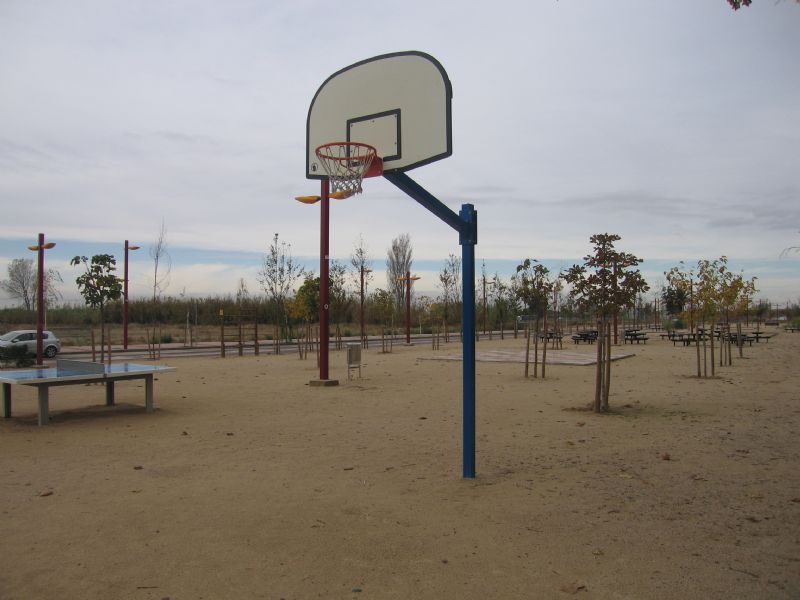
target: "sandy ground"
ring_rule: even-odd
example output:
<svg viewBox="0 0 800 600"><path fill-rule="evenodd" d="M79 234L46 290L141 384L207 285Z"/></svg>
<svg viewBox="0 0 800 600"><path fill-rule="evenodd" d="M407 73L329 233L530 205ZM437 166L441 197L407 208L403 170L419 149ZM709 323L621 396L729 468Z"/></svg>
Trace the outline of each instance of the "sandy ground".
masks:
<svg viewBox="0 0 800 600"><path fill-rule="evenodd" d="M461 479L461 363L420 359L459 353L459 345L396 347L390 355L373 348L365 351L363 379L347 382L343 352L331 353L331 375L342 382L338 388L311 388L317 365L293 355L170 360L178 369L156 381L156 413L145 414L141 381L117 384L117 406L106 408L101 386L70 386L51 390L52 423L36 427L34 390L14 388L14 418L0 422L1 599L111 599L498 598L775 599L800 597L800 334L782 333L753 347L713 379L694 379L694 351L653 338L613 365L612 414L599 416L585 410L593 395L593 366L552 365L545 380L524 379L520 363L478 362L477 479ZM478 350L521 350L524 340L480 341ZM594 348L569 346L568 350L591 353Z"/></svg>

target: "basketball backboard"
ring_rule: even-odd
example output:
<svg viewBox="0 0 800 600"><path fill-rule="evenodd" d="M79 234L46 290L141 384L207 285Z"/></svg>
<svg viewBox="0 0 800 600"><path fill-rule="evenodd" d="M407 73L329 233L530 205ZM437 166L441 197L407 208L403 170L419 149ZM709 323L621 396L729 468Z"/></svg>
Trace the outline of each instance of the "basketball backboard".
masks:
<svg viewBox="0 0 800 600"><path fill-rule="evenodd" d="M452 89L448 76L441 64L430 55L415 50L376 56L351 65L331 75L316 92L308 112L306 137L306 173L308 179L321 179L327 176L315 153L316 147L331 142L360 142L374 146L383 162L383 172L403 172L452 155L451 112Z"/></svg>

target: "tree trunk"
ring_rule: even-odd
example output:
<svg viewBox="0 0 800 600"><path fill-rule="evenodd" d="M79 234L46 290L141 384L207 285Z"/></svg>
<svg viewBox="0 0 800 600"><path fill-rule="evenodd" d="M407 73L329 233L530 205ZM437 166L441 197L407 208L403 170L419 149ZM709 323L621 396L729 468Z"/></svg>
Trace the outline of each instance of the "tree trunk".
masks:
<svg viewBox="0 0 800 600"><path fill-rule="evenodd" d="M542 357L542 379L546 378L545 377L547 348L549 339L548 338L548 329L547 314L547 310L545 310L543 328L545 337L544 341Z"/></svg>
<svg viewBox="0 0 800 600"><path fill-rule="evenodd" d="M611 374L611 325L609 322L606 326L608 330L605 348L604 383L604 387L603 400L601 408L606 413L609 409L610 384Z"/></svg>
<svg viewBox="0 0 800 600"><path fill-rule="evenodd" d="M711 323L710 348L710 352L711 374L712 378L715 377L715 342L714 344L715 337L715 323L713 320Z"/></svg>
<svg viewBox="0 0 800 600"><path fill-rule="evenodd" d="M596 363L596 374L595 391L594 408L595 412L600 413L601 411L601 400L603 385L603 376L604 372L603 367L603 336L601 333L604 327L602 321L598 320L597 324L598 330L598 335L596 341L597 346Z"/></svg>
<svg viewBox="0 0 800 600"><path fill-rule="evenodd" d="M538 378L538 343L540 334L539 321L538 316L535 323L534 334L534 378Z"/></svg>
<svg viewBox="0 0 800 600"><path fill-rule="evenodd" d="M528 378L529 374L529 367L530 345L530 335L527 334L530 328L529 326L529 322L526 322L526 343L525 364L525 378Z"/></svg>
<svg viewBox="0 0 800 600"><path fill-rule="evenodd" d="M100 311L100 317L101 337L100 350L101 358L100 362L103 363L105 362L105 325L104 312L104 308L101 304Z"/></svg>
<svg viewBox="0 0 800 600"><path fill-rule="evenodd" d="M695 344L696 348L697 370L697 377L700 378L701 376L701 360L699 332L695 329Z"/></svg>

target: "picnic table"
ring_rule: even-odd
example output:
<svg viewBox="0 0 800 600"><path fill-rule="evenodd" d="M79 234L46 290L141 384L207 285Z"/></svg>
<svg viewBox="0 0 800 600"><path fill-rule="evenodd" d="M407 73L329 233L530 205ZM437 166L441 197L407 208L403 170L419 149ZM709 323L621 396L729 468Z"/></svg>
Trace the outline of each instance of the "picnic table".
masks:
<svg viewBox="0 0 800 600"><path fill-rule="evenodd" d="M638 344L643 342L645 343L649 338L646 332L643 332L637 329L635 330L625 330L623 338L624 343L632 343L636 342Z"/></svg>
<svg viewBox="0 0 800 600"><path fill-rule="evenodd" d="M763 339L768 342L770 338L774 336L774 333L769 333L758 331L754 331L749 334L754 337L757 343Z"/></svg>
<svg viewBox="0 0 800 600"><path fill-rule="evenodd" d="M740 335L736 333L732 333L727 336L730 341L734 344L740 346L747 342L751 346L754 341L756 341L755 337L744 333Z"/></svg>
<svg viewBox="0 0 800 600"><path fill-rule="evenodd" d="M586 330L582 331L579 331L572 335L571 338L576 345L582 342L589 343L593 343L597 340L598 332L595 330Z"/></svg>
<svg viewBox="0 0 800 600"><path fill-rule="evenodd" d="M785 326L784 329L788 332L795 332L800 331L800 327L789 326Z"/></svg>

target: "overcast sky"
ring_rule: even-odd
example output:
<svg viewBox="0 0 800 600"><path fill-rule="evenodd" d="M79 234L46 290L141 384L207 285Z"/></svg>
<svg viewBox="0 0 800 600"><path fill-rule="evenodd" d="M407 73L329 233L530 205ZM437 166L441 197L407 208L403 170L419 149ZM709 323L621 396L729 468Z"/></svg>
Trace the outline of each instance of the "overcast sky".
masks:
<svg viewBox="0 0 800 600"><path fill-rule="evenodd" d="M420 50L435 56L445 68L453 85L453 156L408 173L456 212L462 203L473 203L479 214L478 262L505 273L525 257L551 260L548 264L569 266L590 251L589 236L605 231L622 235L619 248L645 259L643 269L655 285L671 264L725 255L748 276L758 276L762 295L781 302L800 297L800 255L777 259L783 247L800 245L800 70L800 5L789 1L759 0L735 13L724 0L530 0L515 2L438 2L411 0L399 3L292 1L0 0L0 279L10 259L33 254L24 249L41 231L58 244L47 262L61 271L69 298L77 271L66 264L70 255L108 252L120 256L124 238L144 247L132 255L132 294L147 295L152 266L147 252L164 220L174 265L168 294L232 293L240 276L256 291L255 272L275 232L292 244L294 254L318 269L319 210L293 201L294 195L318 193L318 182L305 179L305 124L312 95L330 74L354 62L393 51ZM363 195L332 204L331 257L347 260L361 233L380 271L392 237L411 234L421 290L435 293L435 273L449 253L460 253L457 234L383 179L369 179ZM386 286L381 273L373 285Z"/></svg>

